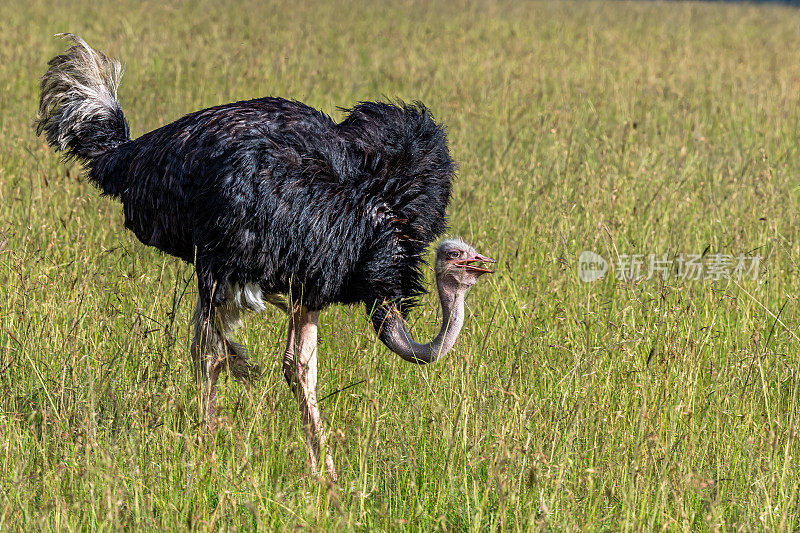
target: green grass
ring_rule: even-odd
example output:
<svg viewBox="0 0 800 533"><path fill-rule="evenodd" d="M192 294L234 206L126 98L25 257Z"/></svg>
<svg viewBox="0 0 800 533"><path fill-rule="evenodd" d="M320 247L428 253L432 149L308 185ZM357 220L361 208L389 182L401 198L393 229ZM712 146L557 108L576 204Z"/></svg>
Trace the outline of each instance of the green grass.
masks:
<svg viewBox="0 0 800 533"><path fill-rule="evenodd" d="M107 4L8 0L0 7L0 274L0 529L363 530L795 530L800 528L798 419L800 292L800 155L796 149L800 120L800 11L789 7L682 3L509 3L343 2L292 6L254 1ZM120 207L87 185L76 165L66 165L32 133L38 78L65 43L51 36L69 30L127 64L119 96L135 136L202 107L266 94L299 99L340 118L339 106L386 97L424 101L446 126L460 171L450 211L452 230L500 261L498 273L470 293L468 322L458 346L444 361L426 368L405 364L377 342L360 309L334 307L321 314L320 397L365 379L321 404L342 479L335 485L316 478L309 471L296 405L278 369L285 320L275 309L250 318L240 336L268 372L254 387L222 382L220 434L210 448L198 447L197 393L190 373L188 324L195 290L192 268L139 244L123 227ZM612 258L617 254L740 253L763 256L758 281L650 280L579 282L576 260L584 249ZM436 303L431 296L412 317L417 337L427 338L436 328Z"/></svg>

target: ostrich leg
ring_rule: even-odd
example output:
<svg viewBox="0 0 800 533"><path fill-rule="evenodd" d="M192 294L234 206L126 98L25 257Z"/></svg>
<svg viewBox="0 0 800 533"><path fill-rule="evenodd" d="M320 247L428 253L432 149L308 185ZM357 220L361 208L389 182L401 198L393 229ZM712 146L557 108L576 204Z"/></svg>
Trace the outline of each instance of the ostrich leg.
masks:
<svg viewBox="0 0 800 533"><path fill-rule="evenodd" d="M191 347L191 354L194 366L195 380L200 387L199 406L201 419L204 429L207 433L213 433L216 428L216 416L215 409L218 377L221 370L221 364L219 366L215 340L217 336L214 330L211 312L205 312L199 298L194 311L194 336Z"/></svg>
<svg viewBox="0 0 800 533"><path fill-rule="evenodd" d="M332 480L336 481L337 475L332 456L325 446L325 435L319 411L316 392L317 376L317 333L318 311L310 311L303 307L291 318L288 334L287 348L284 358L284 373L292 372L290 383L298 399L300 410L313 470L317 472L321 454L325 453L325 468ZM294 339L297 334L298 340Z"/></svg>
<svg viewBox="0 0 800 533"><path fill-rule="evenodd" d="M205 431L212 434L216 429L216 407L217 384L220 373L231 361L243 356L236 352L244 349L226 339L225 332L236 328L239 322L239 314L237 309L227 306L215 308L203 305L199 298L194 311L194 336L191 347L191 353L194 365L195 379L201 385L200 406L200 412Z"/></svg>
<svg viewBox="0 0 800 533"><path fill-rule="evenodd" d="M297 326L300 319L300 312L289 312L289 322L287 330L287 335L286 348L283 357L283 374L286 381L293 393L297 394L297 385L295 361L295 350Z"/></svg>

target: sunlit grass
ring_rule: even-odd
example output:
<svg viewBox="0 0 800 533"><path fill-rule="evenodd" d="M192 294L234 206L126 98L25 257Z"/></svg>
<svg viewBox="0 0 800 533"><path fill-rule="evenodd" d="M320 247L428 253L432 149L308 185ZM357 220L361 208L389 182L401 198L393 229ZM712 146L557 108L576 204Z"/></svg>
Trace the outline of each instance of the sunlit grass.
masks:
<svg viewBox="0 0 800 533"><path fill-rule="evenodd" d="M303 6L251 1L110 4L30 1L0 4L0 302L0 529L283 529L296 526L327 530L742 529L793 530L798 528L798 292L800 165L797 143L800 85L800 11L778 6L659 3L315 3ZM66 165L32 133L38 78L64 43L51 36L69 30L127 64L119 96L135 136L202 107L264 95L297 98L340 118L338 107L381 98L421 100L445 123L460 170L450 214L452 230L500 261L499 273L469 294L469 319L459 345L444 361L428 367L409 366L378 344L360 308L331 308L321 315L320 398L354 384L321 404L342 478L333 485L310 474L295 403L278 369L285 320L275 309L250 318L240 336L267 372L252 388L225 380L221 395L222 429L212 447L198 446L197 399L189 364L189 320L195 289L192 268L141 245L122 226L121 209L82 180L76 165ZM689 281L677 279L580 283L576 260L587 249L613 261L620 254L754 254L763 257L759 280ZM416 336L426 338L437 327L433 297L411 317Z"/></svg>

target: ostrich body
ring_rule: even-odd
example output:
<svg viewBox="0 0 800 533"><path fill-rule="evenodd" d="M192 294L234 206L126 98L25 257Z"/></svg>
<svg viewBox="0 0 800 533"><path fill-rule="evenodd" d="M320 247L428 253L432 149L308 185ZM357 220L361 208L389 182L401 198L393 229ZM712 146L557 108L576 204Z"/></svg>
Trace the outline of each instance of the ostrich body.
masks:
<svg viewBox="0 0 800 533"><path fill-rule="evenodd" d="M288 311L289 321L283 364L284 377L297 395L313 467L316 471L323 452L330 477L337 477L331 455L325 451L323 430L316 398L317 364L317 326L319 311L332 303L363 304L381 341L403 358L414 363L431 363L452 347L464 322L464 295L488 269L475 263L490 261L461 240L444 241L437 249L435 267L444 320L439 334L427 345L411 341L403 320L424 290L420 268L426 247L444 231L454 169L444 132L421 104L358 103L339 124L326 115L299 102L270 97L233 103L195 112L133 140L115 93L122 73L120 65L73 35L67 35L75 44L51 60L42 81L37 129L52 147L85 164L89 180L105 194L122 201L125 225L140 241L195 265L198 283L192 352L196 376L202 387L202 417L208 430L214 430L217 378L223 369L242 379L256 377L257 369L249 363L245 348L231 340L243 310L262 311L269 302Z"/></svg>

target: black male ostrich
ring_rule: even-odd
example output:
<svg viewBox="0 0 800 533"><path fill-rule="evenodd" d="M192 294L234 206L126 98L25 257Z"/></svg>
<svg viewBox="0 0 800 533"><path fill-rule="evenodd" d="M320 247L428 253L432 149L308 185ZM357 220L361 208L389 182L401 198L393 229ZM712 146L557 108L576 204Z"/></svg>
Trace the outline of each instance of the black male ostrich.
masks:
<svg viewBox="0 0 800 533"><path fill-rule="evenodd" d="M242 378L255 374L243 348L228 337L240 324L241 310L262 311L267 301L285 309L290 315L283 369L285 378L298 397L314 471L324 449L324 435L316 399L318 314L326 305L363 303L382 342L406 360L416 363L432 362L452 348L464 320L464 295L488 269L475 263L490 261L461 240L445 240L436 250L435 271L444 320L439 334L428 344L412 342L402 320L424 289L420 269L425 248L444 230L454 168L444 133L421 104L359 103L341 123L299 102L270 97L233 103L196 112L133 140L115 94L122 72L119 63L94 50L76 36L66 34L75 44L51 61L42 81L37 133L44 133L49 145L84 163L90 180L106 195L122 200L125 224L142 242L195 265L198 281L192 354L198 379L203 385L202 417L207 428L214 430L216 382L223 368ZM332 478L337 477L330 453L325 452L325 467Z"/></svg>

